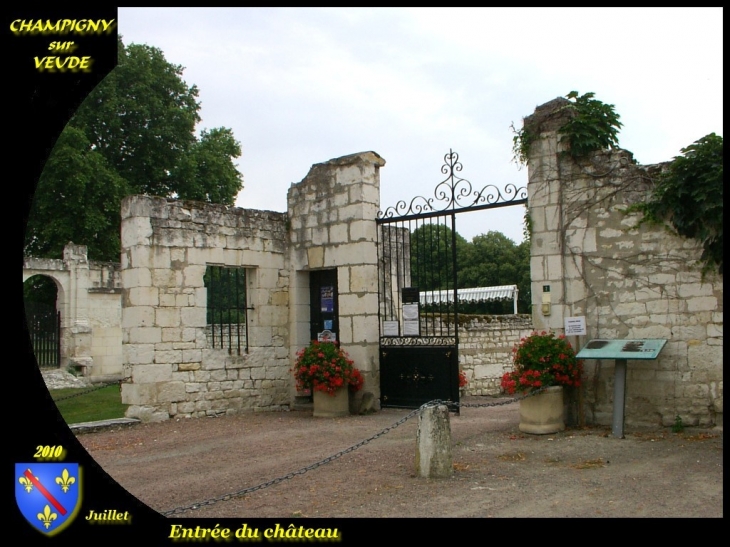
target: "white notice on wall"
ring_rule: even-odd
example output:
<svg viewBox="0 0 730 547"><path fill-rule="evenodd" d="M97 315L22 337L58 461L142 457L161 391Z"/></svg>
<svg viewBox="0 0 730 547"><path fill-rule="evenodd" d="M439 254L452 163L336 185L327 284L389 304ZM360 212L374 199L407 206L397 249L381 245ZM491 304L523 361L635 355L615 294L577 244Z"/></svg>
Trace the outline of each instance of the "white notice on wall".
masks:
<svg viewBox="0 0 730 547"><path fill-rule="evenodd" d="M398 321L394 321L390 320L391 321L383 321L383 336L399 336L399 325Z"/></svg>
<svg viewBox="0 0 730 547"><path fill-rule="evenodd" d="M419 325L420 321L419 314L419 308L418 304L404 304L402 309L403 311L403 320L404 318L403 326L404 330L403 332L404 336L417 336L420 334Z"/></svg>
<svg viewBox="0 0 730 547"><path fill-rule="evenodd" d="M337 338L337 334L329 330L324 330L318 333L318 342L336 342Z"/></svg>
<svg viewBox="0 0 730 547"><path fill-rule="evenodd" d="M577 317L566 317L564 322L565 330L565 335L567 336L571 335L580 336L586 335L586 324L584 315Z"/></svg>
<svg viewBox="0 0 730 547"><path fill-rule="evenodd" d="M404 320L411 321L417 321L419 318L419 309L418 304L403 304L403 316Z"/></svg>
<svg viewBox="0 0 730 547"><path fill-rule="evenodd" d="M404 321L404 336L417 336L420 334L419 327L419 321Z"/></svg>

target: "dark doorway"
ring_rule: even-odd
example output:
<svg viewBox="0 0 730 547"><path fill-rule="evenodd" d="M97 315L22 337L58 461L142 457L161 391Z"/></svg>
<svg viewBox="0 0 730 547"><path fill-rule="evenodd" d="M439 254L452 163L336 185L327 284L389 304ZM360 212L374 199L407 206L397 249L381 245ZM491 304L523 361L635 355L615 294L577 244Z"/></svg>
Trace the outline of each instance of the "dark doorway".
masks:
<svg viewBox="0 0 730 547"><path fill-rule="evenodd" d="M335 339L339 340L338 304L337 269L310 271L310 340L317 340L321 332L328 331L334 335Z"/></svg>
<svg viewBox="0 0 730 547"><path fill-rule="evenodd" d="M58 289L55 283L51 278L37 274L24 282L24 302L28 332L31 339L37 363L40 368L58 368L61 364L61 320L60 313L56 307Z"/></svg>

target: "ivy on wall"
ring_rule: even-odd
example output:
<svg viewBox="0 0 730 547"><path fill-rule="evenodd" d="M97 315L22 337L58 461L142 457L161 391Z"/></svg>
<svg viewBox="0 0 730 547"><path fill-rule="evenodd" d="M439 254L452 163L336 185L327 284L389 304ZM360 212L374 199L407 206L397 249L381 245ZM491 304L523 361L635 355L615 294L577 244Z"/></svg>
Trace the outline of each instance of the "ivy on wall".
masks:
<svg viewBox="0 0 730 547"><path fill-rule="evenodd" d="M566 140L569 145L569 154L575 159L586 156L594 151L618 147L618 132L622 126L613 104L606 104L594 98L595 94L591 92L581 95L576 91L572 91L565 96L570 101L564 108L569 109L571 114L568 120L557 131L563 136L561 140ZM531 145L538 139L538 134L528 127L523 126L520 130L516 130L513 123L513 161L519 165L527 165ZM532 224L527 205L523 220L523 234L526 240L530 238L532 230Z"/></svg>
<svg viewBox="0 0 730 547"><path fill-rule="evenodd" d="M703 244L703 252L701 258L705 272L714 267L721 275L723 271L723 138L712 133L681 149L682 155L676 157L658 177L656 186L649 202L633 206L633 210L644 212L645 220L656 224L667 220L679 235L695 239Z"/></svg>
<svg viewBox="0 0 730 547"><path fill-rule="evenodd" d="M562 136L561 140L569 144L569 154L575 159L586 156L594 151L618 147L618 133L622 124L613 104L606 104L594 98L595 94L591 92L581 95L576 91L572 91L565 96L570 101L564 108L569 110L571 114L567 121L558 129L558 133ZM523 126L520 130L516 130L512 124L512 129L515 134L513 138L513 160L519 165L526 165L531 146L539 136L532 130Z"/></svg>
<svg viewBox="0 0 730 547"><path fill-rule="evenodd" d="M579 96L577 91L572 91L565 97L572 102L567 106L574 114L558 131L569 144L569 154L575 159L586 156L595 151L618 147L618 132L622 126L613 104L606 104L594 98L595 94L591 92Z"/></svg>
<svg viewBox="0 0 730 547"><path fill-rule="evenodd" d="M703 246L702 260L704 273L713 267L723 274L723 138L712 132L681 151L683 155L676 157L658 177L654 193L648 202L633 206L628 210L641 211L645 216L643 222L658 223L668 221L678 235L698 240ZM618 133L622 124L613 104L607 104L595 98L595 94L591 92L581 95L576 91L572 91L565 96L569 102L563 108L569 110L570 114L565 122L557 130L562 142L567 142L569 155L575 159L586 157L593 152L618 147ZM513 159L519 165L526 165L531 147L539 135L532 129L524 127L518 131L513 128ZM529 212L525 212L525 230L530 233Z"/></svg>

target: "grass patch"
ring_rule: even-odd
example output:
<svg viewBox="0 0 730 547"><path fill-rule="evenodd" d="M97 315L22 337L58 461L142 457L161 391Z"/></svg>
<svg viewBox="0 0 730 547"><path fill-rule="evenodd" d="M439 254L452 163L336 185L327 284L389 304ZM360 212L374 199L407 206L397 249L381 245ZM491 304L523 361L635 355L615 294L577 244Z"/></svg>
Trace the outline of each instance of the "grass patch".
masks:
<svg viewBox="0 0 730 547"><path fill-rule="evenodd" d="M69 424L119 418L123 418L128 405L122 404L120 391L118 384L113 384L90 392L90 388L70 388L51 390L49 391L65 421Z"/></svg>

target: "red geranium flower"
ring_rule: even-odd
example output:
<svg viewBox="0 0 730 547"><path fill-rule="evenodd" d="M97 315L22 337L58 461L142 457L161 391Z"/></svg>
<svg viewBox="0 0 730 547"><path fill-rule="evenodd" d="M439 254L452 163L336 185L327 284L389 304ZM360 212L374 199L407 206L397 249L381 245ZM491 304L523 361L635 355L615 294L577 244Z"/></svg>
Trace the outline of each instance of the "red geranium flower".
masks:
<svg viewBox="0 0 730 547"><path fill-rule="evenodd" d="M319 391L334 395L336 391L347 385L351 391L356 391L362 388L365 380L345 351L340 348L336 342L324 342L312 341L309 346L298 351L296 363L292 369L299 390L311 389L315 391Z"/></svg>
<svg viewBox="0 0 730 547"><path fill-rule="evenodd" d="M565 337L544 331L540 333L534 332L528 337L524 337L512 348L513 366L512 371L505 372L501 380L501 388L510 395L516 392L526 393L536 388L558 385L573 386L580 386L580 380L583 370L583 363L576 358L575 352Z"/></svg>

